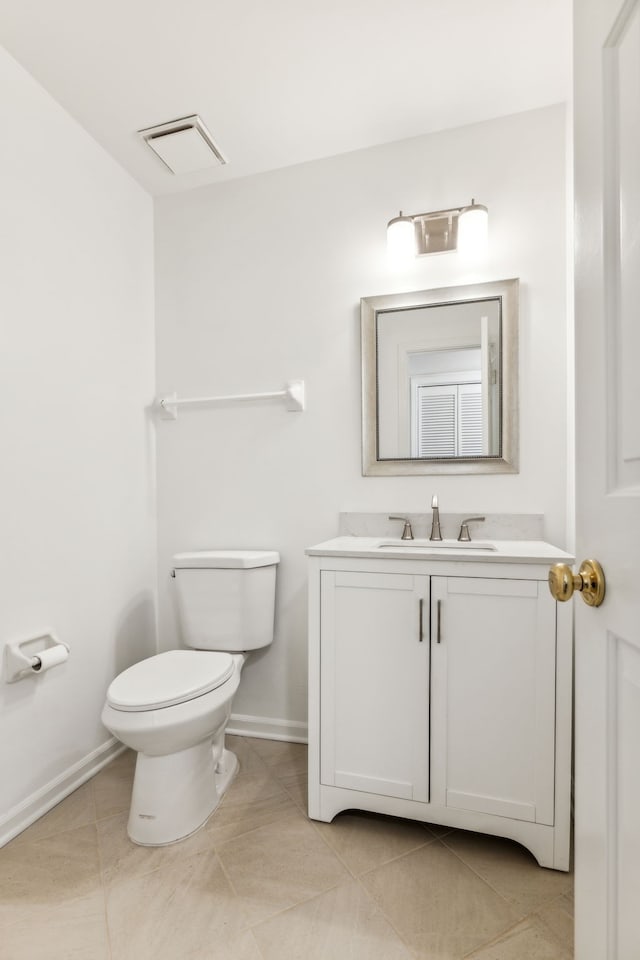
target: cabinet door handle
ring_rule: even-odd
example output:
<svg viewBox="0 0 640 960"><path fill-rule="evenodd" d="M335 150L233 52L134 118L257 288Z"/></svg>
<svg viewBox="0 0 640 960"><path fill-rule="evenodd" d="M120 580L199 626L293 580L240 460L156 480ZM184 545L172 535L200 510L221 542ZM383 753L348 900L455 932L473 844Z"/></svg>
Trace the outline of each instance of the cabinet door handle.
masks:
<svg viewBox="0 0 640 960"><path fill-rule="evenodd" d="M419 642L423 642L423 598L419 598Z"/></svg>
<svg viewBox="0 0 640 960"><path fill-rule="evenodd" d="M439 598L437 601L437 643L440 644L441 642L441 606L442 602Z"/></svg>

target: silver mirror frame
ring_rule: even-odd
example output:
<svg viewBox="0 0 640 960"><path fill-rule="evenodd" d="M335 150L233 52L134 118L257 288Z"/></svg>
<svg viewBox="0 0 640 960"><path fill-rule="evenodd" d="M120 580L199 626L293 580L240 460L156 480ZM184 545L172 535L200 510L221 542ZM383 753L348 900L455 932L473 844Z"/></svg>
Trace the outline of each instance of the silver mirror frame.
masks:
<svg viewBox="0 0 640 960"><path fill-rule="evenodd" d="M519 282L517 278L498 281L420 291L361 298L362 414L362 476L421 476L428 475L517 473L519 469L519 445L518 330ZM437 460L417 459L378 459L377 320L377 312L382 311L495 298L501 299L501 455L494 457L462 458Z"/></svg>

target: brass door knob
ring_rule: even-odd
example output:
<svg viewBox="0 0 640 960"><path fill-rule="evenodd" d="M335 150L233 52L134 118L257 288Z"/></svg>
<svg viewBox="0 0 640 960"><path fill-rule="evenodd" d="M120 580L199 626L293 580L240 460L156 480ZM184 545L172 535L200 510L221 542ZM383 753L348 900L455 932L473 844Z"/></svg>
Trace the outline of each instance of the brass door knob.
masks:
<svg viewBox="0 0 640 960"><path fill-rule="evenodd" d="M598 606L602 604L605 594L605 578L601 565L595 560L586 560L581 564L578 574L574 574L568 564L556 564L550 569L548 579L550 591L555 600L564 602L571 598L576 589L580 592L585 603L591 606Z"/></svg>

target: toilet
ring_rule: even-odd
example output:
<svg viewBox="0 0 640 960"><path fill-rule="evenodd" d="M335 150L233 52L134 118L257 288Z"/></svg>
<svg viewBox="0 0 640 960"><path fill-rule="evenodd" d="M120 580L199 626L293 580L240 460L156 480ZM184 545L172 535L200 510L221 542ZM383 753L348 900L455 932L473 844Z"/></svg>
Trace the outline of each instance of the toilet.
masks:
<svg viewBox="0 0 640 960"><path fill-rule="evenodd" d="M237 757L224 746L225 730L243 666L250 651L270 645L273 639L277 551L215 550L176 554L173 560L178 617L185 649L170 650L136 663L114 679L108 690L101 722L119 741L138 752L127 833L135 843L154 846L174 843L192 834L209 819L238 769Z"/></svg>

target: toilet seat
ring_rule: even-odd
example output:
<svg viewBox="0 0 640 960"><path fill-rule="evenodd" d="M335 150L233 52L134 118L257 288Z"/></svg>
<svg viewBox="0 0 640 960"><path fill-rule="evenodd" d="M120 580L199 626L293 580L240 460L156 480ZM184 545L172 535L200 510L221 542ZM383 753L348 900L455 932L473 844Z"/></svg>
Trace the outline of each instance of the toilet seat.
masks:
<svg viewBox="0 0 640 960"><path fill-rule="evenodd" d="M201 696L224 684L234 672L234 660L231 654L217 651L173 650L153 656L130 667L113 680L107 692L107 703L115 710L131 712L160 709L185 702Z"/></svg>

